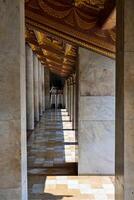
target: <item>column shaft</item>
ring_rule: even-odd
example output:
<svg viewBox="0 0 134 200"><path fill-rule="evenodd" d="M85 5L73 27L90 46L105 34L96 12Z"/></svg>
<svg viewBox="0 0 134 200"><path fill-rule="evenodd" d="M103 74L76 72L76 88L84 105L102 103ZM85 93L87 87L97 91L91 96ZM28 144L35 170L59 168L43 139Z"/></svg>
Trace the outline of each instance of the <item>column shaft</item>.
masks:
<svg viewBox="0 0 134 200"><path fill-rule="evenodd" d="M27 111L27 129L29 130L33 130L34 128L34 91L33 74L33 53L31 48L27 45L26 46L26 100L27 104L26 102L27 107L26 105Z"/></svg>
<svg viewBox="0 0 134 200"><path fill-rule="evenodd" d="M65 100L64 98L65 103L65 107L68 112L68 101L67 103L68 98L67 95L68 97L67 90L67 79L65 82Z"/></svg>
<svg viewBox="0 0 134 200"><path fill-rule="evenodd" d="M44 67L44 82L45 86L44 84L45 90L45 109L49 109L50 107L50 73L48 68Z"/></svg>
<svg viewBox="0 0 134 200"><path fill-rule="evenodd" d="M73 125L74 115L74 89L73 82L73 78L71 78L71 83L70 88L71 92L70 90L71 96L71 106L70 104L71 108L71 116L70 114L72 123Z"/></svg>
<svg viewBox="0 0 134 200"><path fill-rule="evenodd" d="M71 108L70 103L71 105L70 96L71 98L70 91L70 79L68 79L68 86L67 84L68 88L67 86L68 92L67 91L68 95L68 111L69 117L71 113L70 110Z"/></svg>
<svg viewBox="0 0 134 200"><path fill-rule="evenodd" d="M41 75L42 71L42 69L41 71L42 67L40 61L39 62L38 68L39 72L38 71L39 75L38 73L39 77L39 112L41 117L42 115L43 110L42 107L43 109L42 104L42 73Z"/></svg>
<svg viewBox="0 0 134 200"><path fill-rule="evenodd" d="M44 66L42 64L42 103L43 111L45 111L45 93L44 80Z"/></svg>
<svg viewBox="0 0 134 200"><path fill-rule="evenodd" d="M73 106L74 112L73 110L74 114L73 127L73 129L76 129L76 82L74 80L74 86L73 84L74 90L74 108Z"/></svg>
<svg viewBox="0 0 134 200"><path fill-rule="evenodd" d="M34 69L34 113L35 121L38 122L39 120L39 82L38 67L38 59L36 55L34 53L33 62L34 67L33 65Z"/></svg>
<svg viewBox="0 0 134 200"><path fill-rule="evenodd" d="M134 0L128 0L130 1L124 0L125 1L119 0L121 1L117 1L117 50L116 83L116 141L116 196L115 194L117 200L133 200L134 198L134 140L134 99L134 19L134 14L133 10L134 6Z"/></svg>
<svg viewBox="0 0 134 200"><path fill-rule="evenodd" d="M26 94L25 53L25 35L24 12L24 0L7 0L5 1L0 1L0 15L2 19L0 23L0 199L3 200L27 200L27 168L26 133Z"/></svg>

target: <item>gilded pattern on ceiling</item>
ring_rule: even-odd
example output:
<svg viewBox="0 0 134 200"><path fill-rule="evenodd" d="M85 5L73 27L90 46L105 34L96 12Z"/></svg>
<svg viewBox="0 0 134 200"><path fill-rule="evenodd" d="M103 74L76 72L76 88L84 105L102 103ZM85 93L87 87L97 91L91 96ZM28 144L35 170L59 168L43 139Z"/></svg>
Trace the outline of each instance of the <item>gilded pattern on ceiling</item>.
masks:
<svg viewBox="0 0 134 200"><path fill-rule="evenodd" d="M89 6L94 6L100 8L104 8L104 6L105 0L75 0L75 5L78 6L82 5L86 6L91 5Z"/></svg>
<svg viewBox="0 0 134 200"><path fill-rule="evenodd" d="M58 7L55 6L54 0L37 0L39 8L37 10L40 8L43 13L58 20L61 20L66 24L72 27L76 27L83 30L89 30L94 27L95 27L97 19L95 15L90 16L86 13L80 10L79 8L69 5L66 6L65 4L59 2ZM30 7L34 9L35 9L35 5L33 5L29 3Z"/></svg>
<svg viewBox="0 0 134 200"><path fill-rule="evenodd" d="M77 47L71 45L62 41L61 39L57 40L48 35L38 31L32 30L28 28L26 28L26 40L27 42L31 47L33 51L38 57L38 58L44 66L49 68L52 72L60 75L61 76L66 77L70 74L74 72L76 59L77 53Z"/></svg>
<svg viewBox="0 0 134 200"><path fill-rule="evenodd" d="M55 0L26 0L26 22L27 26L33 29L38 30L45 33L47 32L50 34L63 39L65 41L74 44L78 46L82 46L92 50L110 57L115 57L115 43L116 41L115 30L113 27L109 30L102 29L98 27L98 23L100 11L103 11L105 2L105 0ZM51 42L48 39L45 45L49 47ZM54 42L53 43L53 50L56 49Z"/></svg>

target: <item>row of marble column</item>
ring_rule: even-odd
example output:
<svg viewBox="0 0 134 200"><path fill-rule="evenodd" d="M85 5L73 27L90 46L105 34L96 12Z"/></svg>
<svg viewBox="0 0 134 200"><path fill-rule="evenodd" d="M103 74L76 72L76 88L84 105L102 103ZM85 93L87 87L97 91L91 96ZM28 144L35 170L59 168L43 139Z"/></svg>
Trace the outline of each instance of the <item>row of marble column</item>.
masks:
<svg viewBox="0 0 134 200"><path fill-rule="evenodd" d="M26 44L26 104L27 122L27 130L33 130L35 126L35 125L39 120L45 110L45 93L44 74L44 67L38 59L36 55L37 54L34 54L32 50L28 44Z"/></svg>
<svg viewBox="0 0 134 200"><path fill-rule="evenodd" d="M76 129L76 75L74 75L70 76L65 82L64 91L64 97L65 107L67 111L70 118L70 120L72 123L72 128L75 129Z"/></svg>

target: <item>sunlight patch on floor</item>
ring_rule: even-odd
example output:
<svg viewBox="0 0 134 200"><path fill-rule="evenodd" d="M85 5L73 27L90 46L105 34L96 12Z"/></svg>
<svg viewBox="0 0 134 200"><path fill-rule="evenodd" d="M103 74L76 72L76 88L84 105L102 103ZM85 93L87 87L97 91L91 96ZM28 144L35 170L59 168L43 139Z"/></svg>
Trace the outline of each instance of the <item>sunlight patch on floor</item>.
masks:
<svg viewBox="0 0 134 200"><path fill-rule="evenodd" d="M53 196L57 196L58 195L63 196L62 200L66 199L71 200L77 199L81 200L114 200L114 185L112 181L112 179L115 177L103 176L57 176L48 176L45 183L44 189L44 193L49 193L53 195ZM67 199L67 196L71 196L69 197Z"/></svg>
<svg viewBox="0 0 134 200"><path fill-rule="evenodd" d="M78 152L77 154L78 150L78 146L77 148L76 145L65 145L64 149L65 147L65 162L67 163L71 162L69 163L76 162L78 161Z"/></svg>

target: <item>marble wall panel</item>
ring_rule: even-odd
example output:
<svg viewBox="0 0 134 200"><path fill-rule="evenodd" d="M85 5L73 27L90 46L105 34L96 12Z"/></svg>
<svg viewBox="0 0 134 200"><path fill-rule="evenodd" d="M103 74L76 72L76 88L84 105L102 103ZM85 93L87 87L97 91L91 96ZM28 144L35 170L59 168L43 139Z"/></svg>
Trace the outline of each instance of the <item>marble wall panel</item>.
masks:
<svg viewBox="0 0 134 200"><path fill-rule="evenodd" d="M79 136L79 143L81 144L80 149L79 159L83 161L83 164L81 161L79 165L79 170L80 174L91 174L99 174L101 175L105 173L108 174L114 174L114 164L115 150L114 152L115 146L115 122L113 121L94 121L90 120L92 121L80 121L79 130L81 134ZM88 157L87 154L87 148L88 150ZM112 147L113 151L110 151Z"/></svg>
<svg viewBox="0 0 134 200"><path fill-rule="evenodd" d="M115 95L115 73L114 60L108 59L110 58L106 58L103 56L95 54L97 53L90 52L90 56L86 54L84 56L85 52L81 51L81 57L83 57L80 62L81 66L79 72L80 82L81 80L80 89L80 95L83 96L108 96ZM91 58L92 59L86 58L88 59L82 59L86 56ZM96 58L97 56L97 60Z"/></svg>
<svg viewBox="0 0 134 200"><path fill-rule="evenodd" d="M79 103L79 120L110 120L114 120L115 118L115 97L111 96L105 96L107 97L101 96L80 96Z"/></svg>
<svg viewBox="0 0 134 200"><path fill-rule="evenodd" d="M79 51L79 101L78 112L79 110L78 118L79 148L79 157L78 170L79 174L91 174L95 175L100 174L102 175L107 174L114 174L115 156L114 158L115 148L115 87L115 61L93 52L80 48Z"/></svg>

